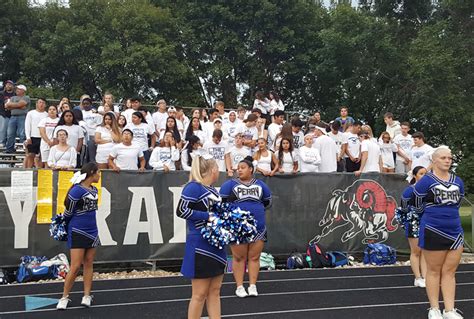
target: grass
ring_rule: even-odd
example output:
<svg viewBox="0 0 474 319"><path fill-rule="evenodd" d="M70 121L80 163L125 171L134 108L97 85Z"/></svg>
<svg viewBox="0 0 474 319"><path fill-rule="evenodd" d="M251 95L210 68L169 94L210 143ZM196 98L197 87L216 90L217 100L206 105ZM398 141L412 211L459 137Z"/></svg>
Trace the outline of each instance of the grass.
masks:
<svg viewBox="0 0 474 319"><path fill-rule="evenodd" d="M472 220L471 213L472 215L471 207L461 207L460 210L461 221L464 231L465 237L465 241L471 246L469 247L473 247L472 228Z"/></svg>

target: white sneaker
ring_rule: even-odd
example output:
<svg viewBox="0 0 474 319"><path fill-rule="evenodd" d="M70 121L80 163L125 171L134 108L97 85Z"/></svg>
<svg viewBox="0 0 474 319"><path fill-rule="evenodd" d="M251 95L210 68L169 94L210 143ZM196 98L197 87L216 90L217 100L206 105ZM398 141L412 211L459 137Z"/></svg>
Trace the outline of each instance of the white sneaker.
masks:
<svg viewBox="0 0 474 319"><path fill-rule="evenodd" d="M58 302L57 307L56 305L56 309L60 310L64 310L68 308L67 307L68 304L71 300L67 297L62 297Z"/></svg>
<svg viewBox="0 0 474 319"><path fill-rule="evenodd" d="M428 319L443 319L443 317L439 308L430 308L428 314Z"/></svg>
<svg viewBox="0 0 474 319"><path fill-rule="evenodd" d="M446 312L444 309L443 314L443 319L461 319L465 318L461 315L459 310L455 308L453 310Z"/></svg>
<svg viewBox="0 0 474 319"><path fill-rule="evenodd" d="M84 295L86 296L83 296L81 303L81 305L86 307L90 307L92 302L92 296L88 295Z"/></svg>
<svg viewBox="0 0 474 319"><path fill-rule="evenodd" d="M235 292L235 293L238 297L243 298L247 297L248 295L244 287L242 286L238 286Z"/></svg>
<svg viewBox="0 0 474 319"><path fill-rule="evenodd" d="M417 287L424 288L426 287L426 283L424 278L420 277L414 280L414 286Z"/></svg>
<svg viewBox="0 0 474 319"><path fill-rule="evenodd" d="M248 289L248 295L250 296L254 296L254 297L258 296L258 293L256 285L250 285Z"/></svg>

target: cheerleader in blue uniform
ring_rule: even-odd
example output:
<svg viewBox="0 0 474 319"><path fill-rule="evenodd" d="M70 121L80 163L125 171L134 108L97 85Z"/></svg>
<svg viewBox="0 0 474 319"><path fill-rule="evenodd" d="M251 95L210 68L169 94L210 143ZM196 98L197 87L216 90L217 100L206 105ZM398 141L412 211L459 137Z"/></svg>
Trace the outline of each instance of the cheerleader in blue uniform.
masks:
<svg viewBox="0 0 474 319"><path fill-rule="evenodd" d="M464 237L459 214L459 208L464 192L464 188L462 180L450 172L452 161L451 151L446 147L440 147L433 153L432 171L427 173L415 186L415 207L423 213L420 224L419 245L422 249L427 263L426 288L431 308L427 318L436 319L456 319L463 318L454 306L456 285L455 278L455 273L460 261L463 250ZM445 308L442 316L439 307L439 298L440 284Z"/></svg>
<svg viewBox="0 0 474 319"><path fill-rule="evenodd" d="M66 309L69 302L69 293L74 283L81 266L83 264L83 271L84 293L81 304L86 307L90 307L92 300L91 293L93 274L93 263L96 251L96 247L100 245L96 220L96 211L98 207L98 190L90 184L99 182L100 176L98 168L95 163L87 163L82 168L80 172L76 172L72 180L73 185L68 192L64 202L65 208L64 215L67 225L68 239L67 243L70 250L71 258L70 270L65 279L63 294L57 305L57 309L62 310Z"/></svg>
<svg viewBox="0 0 474 319"><path fill-rule="evenodd" d="M257 222L257 229L258 233L254 242L236 245L231 246L233 261L232 265L234 278L237 286L236 295L241 298L249 296L258 296L256 284L258 277L260 266L260 255L264 247L264 243L267 239L267 233L265 223L265 209L271 205L271 194L270 190L266 184L260 180L253 178L254 168L252 157L248 156L238 164L238 174L239 178L226 181L221 187L220 192L223 201L227 202L231 202L243 210L250 211L254 216ZM249 286L247 294L243 284L245 265L248 259Z"/></svg>
<svg viewBox="0 0 474 319"><path fill-rule="evenodd" d="M188 319L200 318L205 302L209 318L220 318L221 313L220 298L220 293L226 261L226 255L225 250L212 246L202 237L200 232L208 220L213 220L213 214L209 213L209 209L215 201L220 200L218 191L210 185L215 183L219 176L219 170L216 162L210 155L198 150L193 152L194 156L191 168L190 181L184 188L177 209L177 216L187 220L186 250L181 269L183 276L192 280L192 295L188 310Z"/></svg>
<svg viewBox="0 0 474 319"><path fill-rule="evenodd" d="M426 287L425 283L426 269L426 261L423 254L421 253L421 249L418 245L420 214L416 213L414 215L414 191L415 183L417 182L426 174L427 170L422 166L418 166L413 169L412 173L413 177L410 183L412 184L405 189L402 195L401 202L401 206L403 211L406 216L409 216L408 220L404 223L403 227L405 228L405 235L408 239L410 247L410 263L414 276L415 274L414 286L424 288Z"/></svg>

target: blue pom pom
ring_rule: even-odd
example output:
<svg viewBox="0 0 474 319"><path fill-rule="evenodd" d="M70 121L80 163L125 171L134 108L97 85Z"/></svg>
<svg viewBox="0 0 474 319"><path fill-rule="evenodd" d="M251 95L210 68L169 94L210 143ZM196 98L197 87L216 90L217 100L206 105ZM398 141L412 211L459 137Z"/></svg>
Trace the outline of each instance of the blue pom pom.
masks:
<svg viewBox="0 0 474 319"><path fill-rule="evenodd" d="M50 235L52 237L56 240L59 241L67 241L67 227L65 219L63 215L56 215L56 216L52 218L52 222L49 229Z"/></svg>
<svg viewBox="0 0 474 319"><path fill-rule="evenodd" d="M257 222L254 218L253 214L247 211L244 211L237 207L236 207L229 203L215 203L212 208L212 213L214 214L215 218L208 222L201 230L202 236L213 246L223 249L226 245L253 242L257 234Z"/></svg>

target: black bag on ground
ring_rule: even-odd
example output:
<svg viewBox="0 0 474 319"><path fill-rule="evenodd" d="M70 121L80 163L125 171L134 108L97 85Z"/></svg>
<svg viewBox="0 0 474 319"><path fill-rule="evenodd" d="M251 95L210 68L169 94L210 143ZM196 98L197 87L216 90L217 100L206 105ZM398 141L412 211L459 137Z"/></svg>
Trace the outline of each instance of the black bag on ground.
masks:
<svg viewBox="0 0 474 319"><path fill-rule="evenodd" d="M311 263L310 267L313 268L317 268L330 267L331 263L327 256L326 251L322 247L315 243L309 243L307 247L307 251L306 254L310 257Z"/></svg>
<svg viewBox="0 0 474 319"><path fill-rule="evenodd" d="M287 260L286 267L288 269L299 269L310 268L310 266L306 259L306 257L303 253L293 252L295 253L291 253Z"/></svg>

